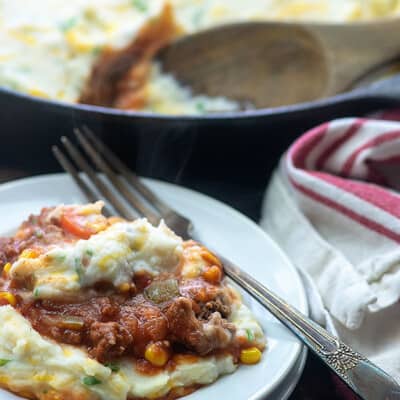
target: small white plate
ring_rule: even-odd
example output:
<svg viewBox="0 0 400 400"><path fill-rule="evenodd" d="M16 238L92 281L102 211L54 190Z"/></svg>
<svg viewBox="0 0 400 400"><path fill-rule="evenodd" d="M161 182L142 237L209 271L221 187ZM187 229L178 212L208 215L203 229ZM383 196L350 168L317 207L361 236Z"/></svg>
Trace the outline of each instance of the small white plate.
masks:
<svg viewBox="0 0 400 400"><path fill-rule="evenodd" d="M193 221L199 237L207 244L252 274L256 278L301 311L307 313L307 306L305 293L297 272L280 249L257 225L241 214L226 205L199 193L170 184L152 180L146 180L147 184L162 198L173 207ZM230 400L261 399L270 394L281 393L283 398L288 396L287 390L283 391L280 385L287 387L292 386L302 369L301 355L302 345L273 317L253 299L244 293L245 301L251 308L262 325L268 339L268 347L260 363L253 366L242 366L233 374L223 377L213 384L199 390L187 397L188 400L221 399L227 396ZM56 174L28 178L0 185L0 214L2 222L0 236L10 235L30 213L38 213L42 207L66 203L82 203L86 200L70 177L64 174ZM9 400L16 397L0 390L0 400Z"/></svg>

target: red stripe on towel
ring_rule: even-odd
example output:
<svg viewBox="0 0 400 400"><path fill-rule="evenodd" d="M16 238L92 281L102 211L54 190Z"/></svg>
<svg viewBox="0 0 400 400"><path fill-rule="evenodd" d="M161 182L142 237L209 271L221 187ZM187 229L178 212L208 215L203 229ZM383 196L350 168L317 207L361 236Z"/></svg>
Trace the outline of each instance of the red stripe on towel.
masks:
<svg viewBox="0 0 400 400"><path fill-rule="evenodd" d="M322 139L327 132L328 131L329 123L326 123L311 130L297 140L290 150L288 156L291 158L294 165L299 168L305 168L305 161L307 157L311 151Z"/></svg>
<svg viewBox="0 0 400 400"><path fill-rule="evenodd" d="M320 203L331 208L336 211L341 213L349 218L370 229L378 233L383 235L392 240L400 244L400 235L396 233L376 222L369 219L363 215L361 215L350 209L344 206L305 187L290 178L291 184L298 190L307 196Z"/></svg>
<svg viewBox="0 0 400 400"><path fill-rule="evenodd" d="M351 171L356 160L360 153L366 149L376 147L384 143L400 138L400 131L391 131L393 132L388 132L380 135L358 147L348 158L344 164L340 175L348 177L351 173Z"/></svg>
<svg viewBox="0 0 400 400"><path fill-rule="evenodd" d="M400 196L393 194L386 189L380 187L374 184L345 179L321 172L311 171L307 171L306 173L313 176L317 179L320 179L342 190L355 196L372 205L381 209L395 217L400 219Z"/></svg>
<svg viewBox="0 0 400 400"><path fill-rule="evenodd" d="M344 134L330 145L319 157L316 162L315 168L318 170L323 169L325 163L333 153L347 141L351 139L358 131L362 126L366 120L364 119L358 119L352 123Z"/></svg>

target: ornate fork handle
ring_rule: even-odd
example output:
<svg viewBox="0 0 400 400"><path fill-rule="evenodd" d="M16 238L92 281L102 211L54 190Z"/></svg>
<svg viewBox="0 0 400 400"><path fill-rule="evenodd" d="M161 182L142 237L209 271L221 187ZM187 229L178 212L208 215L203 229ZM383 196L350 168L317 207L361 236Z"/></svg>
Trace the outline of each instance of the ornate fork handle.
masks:
<svg viewBox="0 0 400 400"><path fill-rule="evenodd" d="M400 386L386 373L367 359L333 336L317 324L302 314L249 275L227 260L219 255L223 261L226 274L254 297L298 337L346 383L365 400L389 400L400 399Z"/></svg>

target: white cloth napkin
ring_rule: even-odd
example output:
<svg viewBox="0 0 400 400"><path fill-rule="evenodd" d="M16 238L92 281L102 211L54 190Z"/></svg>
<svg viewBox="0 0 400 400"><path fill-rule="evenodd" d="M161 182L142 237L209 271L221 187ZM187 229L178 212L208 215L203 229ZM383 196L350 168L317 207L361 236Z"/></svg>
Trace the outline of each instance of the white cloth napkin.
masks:
<svg viewBox="0 0 400 400"><path fill-rule="evenodd" d="M384 120L347 118L326 123L304 134L287 151L274 174L265 195L261 225L281 247L300 271L306 286L312 317L346 343L366 356L400 381L400 195L393 189L400 188L400 122ZM400 111L387 114L391 118L400 120ZM383 117L375 114L374 118Z"/></svg>

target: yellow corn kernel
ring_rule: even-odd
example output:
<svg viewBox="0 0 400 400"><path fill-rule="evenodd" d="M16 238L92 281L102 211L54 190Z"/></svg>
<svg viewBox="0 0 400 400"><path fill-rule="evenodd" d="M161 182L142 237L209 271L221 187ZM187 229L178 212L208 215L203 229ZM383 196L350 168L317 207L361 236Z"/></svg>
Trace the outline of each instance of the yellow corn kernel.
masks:
<svg viewBox="0 0 400 400"><path fill-rule="evenodd" d="M128 293L130 291L131 287L130 283L127 282L120 284L118 287L119 292L122 293Z"/></svg>
<svg viewBox="0 0 400 400"><path fill-rule="evenodd" d="M48 98L49 97L47 93L46 93L40 89L35 87L31 88L28 91L29 94L36 97Z"/></svg>
<svg viewBox="0 0 400 400"><path fill-rule="evenodd" d="M113 217L109 217L108 219L108 223L111 225L115 224L116 223L124 222L125 220L123 218L114 216Z"/></svg>
<svg viewBox="0 0 400 400"><path fill-rule="evenodd" d="M227 7L220 5L218 5L211 9L211 13L212 17L216 18L221 17L222 17L228 14L229 11Z"/></svg>
<svg viewBox="0 0 400 400"><path fill-rule="evenodd" d="M10 30L9 32L12 37L28 45L28 46L32 46L36 44L37 42L36 38L32 35L22 30L14 29L15 30Z"/></svg>
<svg viewBox="0 0 400 400"><path fill-rule="evenodd" d="M33 379L38 382L48 382L53 379L53 376L49 374L42 373L38 373L33 376Z"/></svg>
<svg viewBox="0 0 400 400"><path fill-rule="evenodd" d="M23 258L31 258L29 259L37 258L40 254L39 252L33 249L26 249L21 253L20 257Z"/></svg>
<svg viewBox="0 0 400 400"><path fill-rule="evenodd" d="M66 32L65 37L66 40L68 44L71 48L77 52L82 53L86 53L91 51L92 50L94 46L92 42L88 40L81 34L75 29L71 29Z"/></svg>
<svg viewBox="0 0 400 400"><path fill-rule="evenodd" d="M8 292L0 292L0 301L3 300L9 304L13 306L17 305L16 304L16 299L14 295L12 293Z"/></svg>
<svg viewBox="0 0 400 400"><path fill-rule="evenodd" d="M155 366L160 367L164 366L167 362L169 358L169 354L167 350L159 343L154 343L147 346L145 352L145 359Z"/></svg>
<svg viewBox="0 0 400 400"><path fill-rule="evenodd" d="M221 269L218 266L214 265L207 269L203 272L203 278L207 281L211 283L219 283L221 279L222 275Z"/></svg>
<svg viewBox="0 0 400 400"><path fill-rule="evenodd" d="M8 274L12 266L12 264L10 263L6 263L3 268L3 272L7 274Z"/></svg>
<svg viewBox="0 0 400 400"><path fill-rule="evenodd" d="M240 361L244 364L255 364L259 362L261 358L262 353L261 352L257 347L252 347L241 350L240 357Z"/></svg>
<svg viewBox="0 0 400 400"><path fill-rule="evenodd" d="M212 265L216 265L221 267L221 263L219 259L213 254L210 252L206 250L203 250L201 253L201 257L207 262Z"/></svg>

